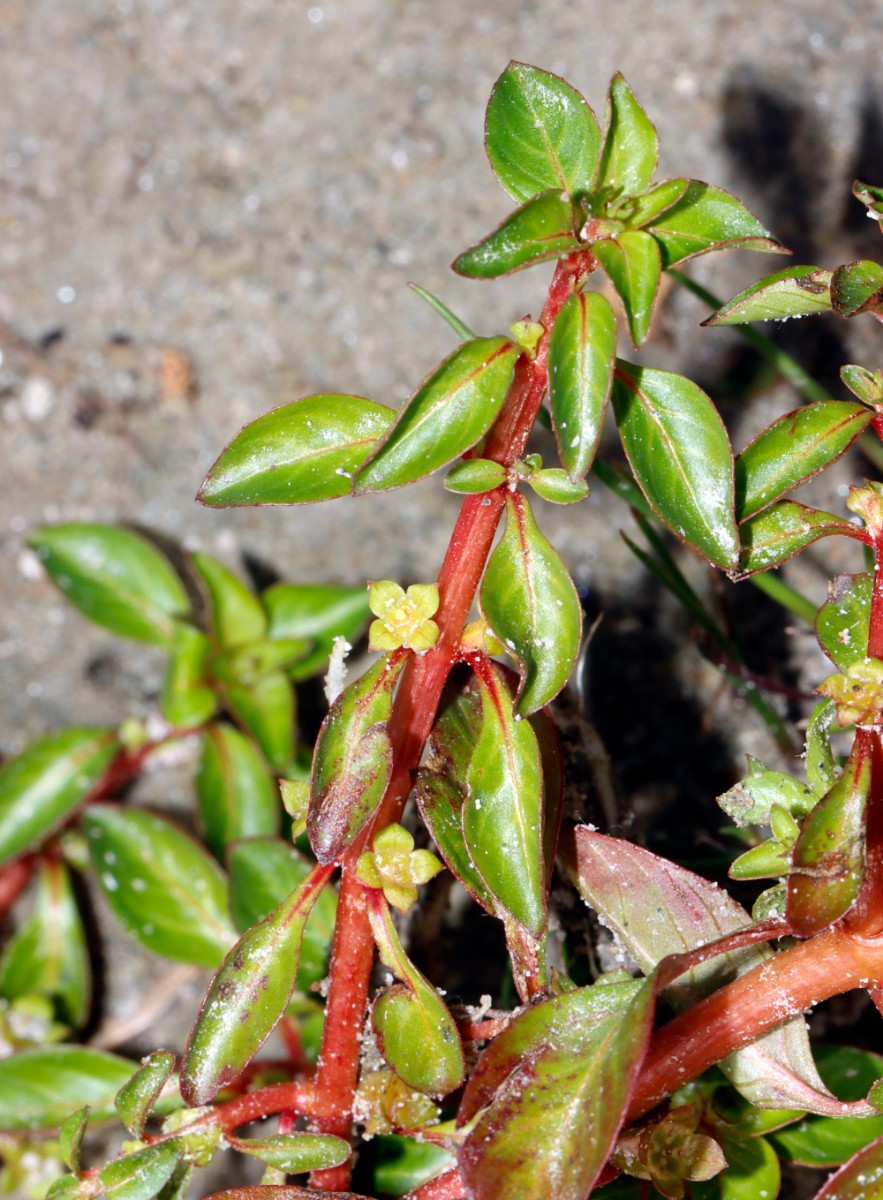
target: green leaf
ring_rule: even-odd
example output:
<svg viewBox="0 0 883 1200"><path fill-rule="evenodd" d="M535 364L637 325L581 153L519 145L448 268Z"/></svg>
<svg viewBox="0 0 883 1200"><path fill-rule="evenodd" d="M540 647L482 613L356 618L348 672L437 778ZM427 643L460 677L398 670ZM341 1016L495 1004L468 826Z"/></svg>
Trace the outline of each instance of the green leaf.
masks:
<svg viewBox="0 0 883 1200"><path fill-rule="evenodd" d="M181 1149L173 1140L151 1145L110 1163L99 1171L98 1175L108 1200L148 1200L157 1195L175 1171L181 1155Z"/></svg>
<svg viewBox="0 0 883 1200"><path fill-rule="evenodd" d="M0 994L7 999L36 994L56 1000L59 1018L77 1029L84 1024L89 1012L91 989L89 954L85 933L68 872L63 861L47 858L42 861L39 872L37 897L29 920L8 944L0 961Z"/></svg>
<svg viewBox="0 0 883 1200"><path fill-rule="evenodd" d="M558 554L540 531L526 498L515 492L506 496L507 515L504 533L488 562L480 593L482 609L497 636L522 665L523 676L516 707L519 716L527 716L549 702L565 685L575 662L581 639L581 610L575 588Z"/></svg>
<svg viewBox="0 0 883 1200"><path fill-rule="evenodd" d="M214 507L266 504L308 503L332 499L350 493L352 477L393 423L395 415L389 408L358 396L335 394L312 395L267 413L245 427L225 449L208 474L197 497L201 503Z"/></svg>
<svg viewBox="0 0 883 1200"><path fill-rule="evenodd" d="M115 1098L114 1105L117 1113L133 1137L140 1138L148 1118L165 1085L174 1071L176 1062L175 1055L169 1050L157 1050L142 1060L142 1066L120 1090Z"/></svg>
<svg viewBox="0 0 883 1200"><path fill-rule="evenodd" d="M658 246L649 234L639 230L632 232L622 232L614 238L597 242L591 248L613 284L623 303L633 344L637 347L644 341L648 333L661 273L661 263Z"/></svg>
<svg viewBox="0 0 883 1200"><path fill-rule="evenodd" d="M162 714L169 723L177 728L197 728L211 718L218 709L218 700L208 682L208 662L211 645L203 632L184 622L176 621L162 690L161 703Z"/></svg>
<svg viewBox="0 0 883 1200"><path fill-rule="evenodd" d="M311 846L320 862L330 862L339 857L373 815L382 798L392 765L391 745L387 729L395 688L406 661L407 655L394 653L384 656L359 679L347 687L335 701L323 723L316 743L311 780L311 799L307 825Z"/></svg>
<svg viewBox="0 0 883 1200"><path fill-rule="evenodd" d="M508 473L505 467L495 461L479 458L458 462L450 470L444 481L444 485L447 490L460 494L478 494L495 489L508 480Z"/></svg>
<svg viewBox="0 0 883 1200"><path fill-rule="evenodd" d="M779 418L760 433L735 459L736 513L740 521L754 514L837 460L868 425L874 415L867 408L848 402L833 401L806 405Z"/></svg>
<svg viewBox="0 0 883 1200"><path fill-rule="evenodd" d="M836 1166L844 1162L872 1141L883 1137L883 1116L833 1118L807 1115L800 1123L779 1131L773 1137L774 1145L784 1157L807 1166L823 1167ZM883 1074L883 1059L878 1055L852 1048L820 1045L815 1048L819 1070L827 1085L837 1096L846 1101L860 1101Z"/></svg>
<svg viewBox="0 0 883 1200"><path fill-rule="evenodd" d="M752 825L769 825L772 805L780 805L793 815L799 817L805 816L816 803L817 797L812 788L787 774L769 769L763 763L748 755L749 773L748 777L717 798L722 810L740 827Z"/></svg>
<svg viewBox="0 0 883 1200"><path fill-rule="evenodd" d="M848 318L868 312L880 312L883 308L883 266L871 260L858 260L837 268L831 280L830 291L832 307L840 315Z"/></svg>
<svg viewBox="0 0 883 1200"><path fill-rule="evenodd" d="M870 758L859 755L855 749L840 779L810 813L792 852L792 866L788 878L787 920L798 936L809 936L825 928L845 914L856 900L864 874L865 812L871 778Z"/></svg>
<svg viewBox="0 0 883 1200"><path fill-rule="evenodd" d="M102 804L89 808L82 819L96 873L107 903L126 932L147 949L171 959L213 968L228 949L236 934L227 914L225 878L215 863L192 838L166 819L138 809L124 809Z"/></svg>
<svg viewBox="0 0 883 1200"><path fill-rule="evenodd" d="M123 637L164 646L170 645L174 630L173 618L187 615L190 607L184 586L166 558L146 539L127 530L104 525L72 523L38 529L28 538L28 544L37 554L51 578L72 604L91 620Z"/></svg>
<svg viewBox="0 0 883 1200"><path fill-rule="evenodd" d="M282 583L273 584L260 596L269 616L269 636L274 639L302 639L312 643L312 649L302 658L288 667L287 672L296 683L320 673L327 664L335 637L341 636L354 643L370 617L366 587Z"/></svg>
<svg viewBox="0 0 883 1200"><path fill-rule="evenodd" d="M836 704L830 699L826 698L819 702L813 711L808 725L805 752L805 767L808 781L817 795L821 797L833 787L840 775L831 746L831 731L837 715Z"/></svg>
<svg viewBox="0 0 883 1200"><path fill-rule="evenodd" d="M784 847L774 839L770 839L750 849L736 858L732 863L729 869L730 878L737 880L746 880L770 878L777 879L787 874L789 866L789 856Z"/></svg>
<svg viewBox="0 0 883 1200"><path fill-rule="evenodd" d="M466 776L468 800L463 809L463 831L466 850L497 901L534 936L541 936L546 924L545 894L541 856L542 785L539 747L531 723L515 718L511 694L499 669L489 664L475 676L475 684L481 703L481 724Z"/></svg>
<svg viewBox="0 0 883 1200"><path fill-rule="evenodd" d="M758 571L764 571L781 564L815 541L823 537L837 535L862 538L860 532L855 525L832 514L784 499L775 503L756 515L745 520L739 527L742 543L738 569L730 573L733 579L743 579Z"/></svg>
<svg viewBox="0 0 883 1200"><path fill-rule="evenodd" d="M32 844L47 837L59 827L89 795L119 750L119 745L112 731L88 727L74 727L47 736L31 744L20 754L4 763L0 770L0 863L7 861Z"/></svg>
<svg viewBox="0 0 883 1200"><path fill-rule="evenodd" d="M582 480L573 482L565 470L553 468L534 471L526 482L535 493L548 502L559 504L569 504L579 502L589 495L589 486Z"/></svg>
<svg viewBox="0 0 883 1200"><path fill-rule="evenodd" d="M645 972L651 971L666 955L688 951L750 926L752 917L720 887L634 844L598 833L587 825L566 830L559 851L559 861L584 900L595 909ZM788 1021L718 1064L730 1081L745 1098L758 1107L799 1109L840 1115L844 1106L828 1094L814 1066L803 1017ZM674 1008L682 1010L770 957L772 952L764 946L751 946L705 960L684 973L664 990Z"/></svg>
<svg viewBox="0 0 883 1200"><path fill-rule="evenodd" d="M883 373L879 369L873 373L863 367L851 363L840 368L840 376L843 384L864 403L873 406L883 402Z"/></svg>
<svg viewBox="0 0 883 1200"><path fill-rule="evenodd" d="M278 1135L257 1139L230 1138L230 1143L235 1150L260 1160L287 1173L296 1174L338 1166L347 1161L353 1153L350 1144L339 1137L304 1133Z"/></svg>
<svg viewBox="0 0 883 1200"><path fill-rule="evenodd" d="M451 266L454 271L467 278L485 279L496 278L582 248L577 232L574 206L568 194L558 189L540 194L529 200L501 223L493 232L459 256Z"/></svg>
<svg viewBox="0 0 883 1200"><path fill-rule="evenodd" d="M86 1105L73 1113L63 1121L59 1130L59 1153L64 1164L74 1173L80 1173L80 1160L83 1142L91 1111L90 1106Z"/></svg>
<svg viewBox="0 0 883 1200"><path fill-rule="evenodd" d="M248 837L271 837L279 832L280 810L279 789L254 743L230 726L215 723L209 726L202 734L202 753L196 779L196 786L200 817L207 843L217 857L222 858L228 843Z"/></svg>
<svg viewBox="0 0 883 1200"><path fill-rule="evenodd" d="M779 1195L780 1181L780 1169L777 1154L767 1140L762 1137L739 1139L721 1133L720 1144L726 1158L727 1168L712 1181L691 1183L690 1190L695 1200L759 1200L764 1197L773 1200Z"/></svg>
<svg viewBox="0 0 883 1200"><path fill-rule="evenodd" d="M771 253L787 253L755 216L730 193L697 180L690 180L683 197L651 223L650 230L660 245L663 267L667 269L689 258L720 249L739 248Z"/></svg>
<svg viewBox="0 0 883 1200"><path fill-rule="evenodd" d="M867 655L870 626L870 608L873 585L872 575L866 573L854 575L838 575L829 583L827 601L819 608L816 620L816 632L820 647L843 673L854 663L863 661Z"/></svg>
<svg viewBox="0 0 883 1200"><path fill-rule="evenodd" d="M493 423L505 399L519 350L511 341L502 337L473 339L460 347L434 371L407 402L389 433L358 473L355 482L355 492L360 493L398 487L423 477L458 457L480 440Z"/></svg>
<svg viewBox="0 0 883 1200"><path fill-rule="evenodd" d="M883 1200L883 1138L879 1138L860 1151L839 1170L828 1178L813 1200Z"/></svg>
<svg viewBox="0 0 883 1200"><path fill-rule="evenodd" d="M452 674L441 697L437 721L433 728L427 762L418 774L418 801L420 813L447 866L477 903L494 916L503 916L498 899L474 861L463 834L464 807L473 803L470 768L484 727L482 696L473 674L463 669ZM547 888L550 881L561 811L561 784L560 747L553 722L541 711L528 719L539 747L542 772L542 842L543 876ZM504 891L518 888L517 875L501 887ZM528 852L533 856L533 843L531 839Z"/></svg>
<svg viewBox="0 0 883 1200"><path fill-rule="evenodd" d="M416 1091L438 1097L446 1096L460 1086L465 1076L465 1060L457 1026L438 993L407 958L394 927L388 905L374 892L369 908L371 924L383 963L403 981L381 992L372 1005L372 1024L378 1049L387 1063L405 1083Z"/></svg>
<svg viewBox="0 0 883 1200"><path fill-rule="evenodd" d="M95 1119L113 1115L113 1101L117 1092L131 1076L134 1064L113 1054L80 1046L55 1045L51 1047L23 1051L0 1061L0 1130L54 1129L75 1109L90 1105Z"/></svg>
<svg viewBox="0 0 883 1200"><path fill-rule="evenodd" d="M768 320L785 320L831 310L830 288L832 272L819 267L802 265L790 267L762 278L740 293L701 323L707 326L731 325Z"/></svg>
<svg viewBox="0 0 883 1200"><path fill-rule="evenodd" d="M368 1186L372 1192L398 1197L417 1188L456 1165L453 1155L441 1147L402 1136L392 1135L379 1135L363 1145L359 1152L359 1169L368 1171Z"/></svg>
<svg viewBox="0 0 883 1200"><path fill-rule="evenodd" d="M610 391L616 354L617 332L616 318L608 301L601 294L584 292L566 299L553 326L548 345L548 370L550 405L561 463L574 481L583 478L591 465L600 439Z"/></svg>
<svg viewBox="0 0 883 1200"><path fill-rule="evenodd" d="M658 156L658 140L655 128L635 98L622 75L618 73L612 78L609 88L603 146L600 155L594 189L611 188L629 194L643 192L649 185L656 167Z"/></svg>
<svg viewBox="0 0 883 1200"><path fill-rule="evenodd" d="M628 230L639 229L652 224L679 201L684 196L691 181L685 178L662 181L649 190L620 201L617 206L616 215Z"/></svg>
<svg viewBox="0 0 883 1200"><path fill-rule="evenodd" d="M467 1084L457 1118L458 1128L468 1131L458 1153L461 1178L473 1200L498 1200L501 1196L553 1197L557 1200L582 1200L590 1191L610 1153L623 1120L652 1025L654 1005L651 980L578 989L523 1010L483 1052Z"/></svg>
<svg viewBox="0 0 883 1200"><path fill-rule="evenodd" d="M725 429L711 400L699 387L686 378L668 372L631 365L619 359L613 386L613 404L625 452L640 488L662 521L716 565L733 569L739 560L739 534L734 517L734 491L732 453Z"/></svg>
<svg viewBox="0 0 883 1200"><path fill-rule="evenodd" d="M228 853L230 876L231 911L238 928L244 931L268 917L277 906L307 878L314 864L289 845L277 839L256 838L231 846ZM308 917L303 936L296 982L299 991L305 992L325 976L337 909L337 893L334 887L327 884L319 895Z"/></svg>
<svg viewBox="0 0 883 1200"><path fill-rule="evenodd" d="M220 1089L237 1077L256 1054L284 1012L295 986L301 942L306 921L319 892L331 873L330 868L317 868L262 922L246 932L227 955L212 982L188 1042L181 1071L180 1088L185 1104L194 1107L211 1102Z"/></svg>
<svg viewBox="0 0 883 1200"><path fill-rule="evenodd" d="M296 700L291 681L282 670L274 670L249 684L224 681L222 687L223 697L235 720L254 737L273 771L280 775L286 776L292 774L295 743Z"/></svg>
<svg viewBox="0 0 883 1200"><path fill-rule="evenodd" d="M594 173L600 140L600 131L592 110L578 92L556 75L522 63L512 61L494 85L486 113L485 145L492 168L503 187L520 203L543 191L555 188L574 196L588 188Z"/></svg>
<svg viewBox="0 0 883 1200"><path fill-rule="evenodd" d="M222 647L240 646L264 637L267 632L268 619L264 609L257 597L242 581L219 562L204 554L195 553L189 558L207 597L209 621L215 642Z"/></svg>

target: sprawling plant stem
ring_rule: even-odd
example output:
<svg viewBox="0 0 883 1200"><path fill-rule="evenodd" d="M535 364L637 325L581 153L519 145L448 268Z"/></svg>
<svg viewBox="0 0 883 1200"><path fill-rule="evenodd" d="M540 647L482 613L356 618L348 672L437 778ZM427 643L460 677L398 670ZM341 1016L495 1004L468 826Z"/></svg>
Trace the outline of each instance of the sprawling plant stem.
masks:
<svg viewBox="0 0 883 1200"><path fill-rule="evenodd" d="M438 578L439 606L435 619L441 632L437 646L423 655L412 655L403 674L388 729L392 744L392 772L382 803L371 826L348 851L343 863L339 906L331 961L329 995L316 1089L321 1103L327 1101L334 1114L315 1123L323 1132L350 1137L353 1094L357 1082L360 1040L373 958L373 944L363 892L352 868L373 831L399 819L411 790L412 774L418 765L434 722L442 689L459 652L460 640L493 542L495 531L505 504L505 488L465 498ZM543 335L532 362L524 353L517 361L509 393L481 454L510 467L522 455L547 388L547 337ZM586 251L563 258L557 266L540 319L545 331L550 329L565 300L596 264ZM350 1181L348 1165L314 1174L312 1185L327 1190L344 1190Z"/></svg>

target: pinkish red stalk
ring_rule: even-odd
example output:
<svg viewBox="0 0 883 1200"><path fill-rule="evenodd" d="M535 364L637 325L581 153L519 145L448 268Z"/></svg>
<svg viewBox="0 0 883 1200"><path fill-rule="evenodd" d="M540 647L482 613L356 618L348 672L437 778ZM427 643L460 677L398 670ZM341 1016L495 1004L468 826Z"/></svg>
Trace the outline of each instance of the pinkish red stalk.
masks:
<svg viewBox="0 0 883 1200"><path fill-rule="evenodd" d="M402 1200L465 1200L466 1192L461 1180L458 1170L454 1169L429 1181L406 1195Z"/></svg>

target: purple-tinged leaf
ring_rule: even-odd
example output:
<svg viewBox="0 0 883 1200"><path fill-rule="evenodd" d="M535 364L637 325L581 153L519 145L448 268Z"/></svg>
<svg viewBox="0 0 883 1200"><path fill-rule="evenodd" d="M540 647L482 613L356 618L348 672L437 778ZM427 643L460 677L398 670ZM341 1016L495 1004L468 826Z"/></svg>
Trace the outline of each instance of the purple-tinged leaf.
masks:
<svg viewBox="0 0 883 1200"><path fill-rule="evenodd" d="M871 260L858 260L837 268L832 278L830 291L833 308L841 316L848 318L868 312L879 313L883 310L883 266Z"/></svg>
<svg viewBox="0 0 883 1200"><path fill-rule="evenodd" d="M839 1170L829 1177L815 1196L813 1200L883 1200L883 1136L857 1153Z"/></svg>
<svg viewBox="0 0 883 1200"><path fill-rule="evenodd" d="M166 1141L150 1145L109 1163L97 1173L107 1200L152 1200L172 1176L181 1157L181 1147L175 1141Z"/></svg>
<svg viewBox="0 0 883 1200"><path fill-rule="evenodd" d="M35 903L28 921L8 943L0 960L0 995L7 999L28 995L40 995L55 1001L60 1019L77 1029L84 1024L88 1015L91 996L91 975L88 944L82 920L66 866L60 859L46 858L41 862Z"/></svg>
<svg viewBox="0 0 883 1200"><path fill-rule="evenodd" d="M526 498L515 492L506 497L507 514L504 534L490 557L481 587L481 606L495 634L523 667L523 675L516 706L519 716L527 716L551 701L566 684L579 651L582 621L581 609L574 585L558 554L539 529Z"/></svg>
<svg viewBox="0 0 883 1200"><path fill-rule="evenodd" d="M563 868L586 902L596 910L643 970L649 973L665 957L689 951L751 926L751 916L720 887L625 840L605 836L584 825L565 830L559 853ZM835 1115L853 1113L856 1107L842 1104L829 1095L813 1063L803 1017L791 1020L723 1060L720 1067L743 1096L759 1108L790 1108ZM749 946L704 960L676 978L664 991L675 1008L683 1009L770 957L771 951L761 946Z"/></svg>
<svg viewBox="0 0 883 1200"><path fill-rule="evenodd" d="M457 1119L458 1128L468 1131L458 1154L461 1175L472 1200L501 1200L505 1197L553 1197L557 1200L582 1200L589 1193L608 1158L621 1127L649 1038L654 1010L653 982L644 981L579 989L539 1003L521 1012L482 1054L466 1086Z"/></svg>
<svg viewBox="0 0 883 1200"><path fill-rule="evenodd" d="M227 955L212 982L189 1039L181 1069L180 1092L186 1104L194 1107L211 1102L223 1086L234 1080L251 1061L282 1016L295 987L301 942L307 918L333 868L320 866L262 922L245 933Z"/></svg>
<svg viewBox="0 0 883 1200"><path fill-rule="evenodd" d="M373 893L369 907L369 916L382 961L402 982L386 989L377 996L372 1007L372 1024L379 1051L388 1064L405 1083L416 1091L438 1097L446 1096L460 1086L465 1075L465 1060L457 1026L439 994L409 960L402 947L392 921L388 906L378 893Z"/></svg>
<svg viewBox="0 0 883 1200"><path fill-rule="evenodd" d="M623 445L641 491L663 521L713 563L726 569L735 567L739 557L739 534L734 517L733 457L726 431L712 401L698 386L686 378L665 371L635 366L619 359L613 383L613 404Z"/></svg>
<svg viewBox="0 0 883 1200"><path fill-rule="evenodd" d="M561 462L573 481L582 480L591 465L599 442L608 402L616 353L617 331L616 319L608 300L599 294L583 292L566 300L553 326L548 345L548 367L550 407Z"/></svg>
<svg viewBox="0 0 883 1200"><path fill-rule="evenodd" d="M740 580L760 571L764 571L781 564L818 539L828 536L840 535L866 541L866 536L861 528L835 515L788 500L774 502L770 507L742 522L739 528L742 544L738 567L728 573L735 580Z"/></svg>
<svg viewBox="0 0 883 1200"><path fill-rule="evenodd" d="M47 736L31 744L20 754L4 763L0 769L0 863L5 862L38 841L46 838L63 824L89 795L120 748L114 731L88 727L75 727Z"/></svg>
<svg viewBox="0 0 883 1200"><path fill-rule="evenodd" d="M788 875L786 918L798 936L809 936L825 928L844 915L853 904L859 892L864 874L865 813L871 778L870 760L858 743L840 779L810 813L793 848L791 869Z"/></svg>
<svg viewBox="0 0 883 1200"><path fill-rule="evenodd" d="M212 508L247 505L308 503L332 499L351 493L351 478L395 420L393 410L359 396L336 394L312 395L269 412L245 427L228 445L209 472L196 499Z"/></svg>
<svg viewBox="0 0 883 1200"><path fill-rule="evenodd" d="M829 583L827 601L819 608L815 624L819 645L841 672L846 672L851 665L867 658L870 627L870 608L873 585L872 575L866 573L852 575L838 575Z"/></svg>
<svg viewBox="0 0 883 1200"><path fill-rule="evenodd" d="M614 237L594 243L592 249L619 295L624 308L633 345L637 347L642 344L648 333L662 269L658 245L651 235L641 230L621 232Z"/></svg>
<svg viewBox="0 0 883 1200"><path fill-rule="evenodd" d="M172 959L214 968L237 936L227 912L227 887L223 873L198 843L170 821L145 811L102 804L89 807L82 820L96 874L108 905L127 933L149 950Z"/></svg>
<svg viewBox="0 0 883 1200"><path fill-rule="evenodd" d="M830 401L806 405L779 418L756 436L735 459L736 512L739 522L751 516L827 467L841 456L871 421L873 413L863 406L848 402Z"/></svg>
<svg viewBox="0 0 883 1200"><path fill-rule="evenodd" d="M355 476L354 490L357 494L399 487L423 477L457 458L478 442L492 425L506 397L519 350L508 338L476 338L462 345L428 377L399 413L392 428Z"/></svg>
<svg viewBox="0 0 883 1200"><path fill-rule="evenodd" d="M493 232L459 256L451 266L454 271L468 278L485 279L496 278L582 248L578 235L573 203L567 195L558 188L533 197L502 222Z"/></svg>
<svg viewBox="0 0 883 1200"><path fill-rule="evenodd" d="M730 193L697 180L690 180L682 198L649 225L649 229L660 245L663 267L667 269L689 258L713 251L732 248L748 249L769 253L787 253L750 211Z"/></svg>
<svg viewBox="0 0 883 1200"><path fill-rule="evenodd" d="M56 1128L75 1109L90 1104L95 1120L114 1115L113 1098L131 1076L136 1064L118 1056L84 1046L56 1045L22 1052L0 1060L0 1131Z"/></svg>
<svg viewBox="0 0 883 1200"><path fill-rule="evenodd" d="M148 1118L165 1085L174 1071L176 1062L175 1055L169 1050L158 1050L144 1059L140 1068L120 1090L115 1098L114 1106L120 1118L133 1137L140 1138Z"/></svg>
<svg viewBox="0 0 883 1200"><path fill-rule="evenodd" d="M319 861L325 863L337 859L371 818L382 799L391 769L391 746L387 729L396 685L407 660L405 652L394 652L384 656L361 677L345 689L333 704L321 727L314 754L311 782L311 798L307 826L311 846Z"/></svg>
<svg viewBox="0 0 883 1200"><path fill-rule="evenodd" d="M486 110L485 145L492 168L503 187L520 203L539 193L554 188L574 196L588 189L593 176L600 142L600 131L593 112L579 92L558 76L530 65L512 61L495 84Z"/></svg>
<svg viewBox="0 0 883 1200"><path fill-rule="evenodd" d="M202 753L196 779L196 787L200 818L207 845L221 859L229 842L252 837L271 837L279 832L280 822L279 789L256 745L232 726L215 723L206 728L202 736Z"/></svg>
<svg viewBox="0 0 883 1200"><path fill-rule="evenodd" d="M190 605L185 588L166 557L148 540L128 530L105 525L72 523L37 529L28 539L29 546L36 551L50 577L72 604L89 619L122 637L167 647L173 636L174 618L188 615Z"/></svg>
<svg viewBox="0 0 883 1200"><path fill-rule="evenodd" d="M767 320L785 320L831 310L830 287L833 272L818 267L802 265L790 267L762 278L730 300L702 323L706 326L732 325Z"/></svg>
<svg viewBox="0 0 883 1200"><path fill-rule="evenodd" d="M643 192L649 185L656 167L658 155L658 140L655 128L635 98L623 76L618 72L612 79L609 86L603 144L600 153L594 189L612 188L628 195Z"/></svg>

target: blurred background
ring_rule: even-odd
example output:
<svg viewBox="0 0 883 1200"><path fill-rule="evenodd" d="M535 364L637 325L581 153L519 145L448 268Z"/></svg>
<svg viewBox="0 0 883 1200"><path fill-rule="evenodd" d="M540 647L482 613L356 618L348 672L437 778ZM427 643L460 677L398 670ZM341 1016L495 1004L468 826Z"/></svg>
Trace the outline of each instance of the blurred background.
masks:
<svg viewBox="0 0 883 1200"><path fill-rule="evenodd" d="M482 150L483 112L493 82L511 57L559 72L582 90L602 120L608 77L621 69L660 131L660 175L690 175L734 190L802 260L827 265L879 252L879 235L848 192L855 175L883 182L883 116L880 75L883 6L868 0L839 5L823 0L445 0L323 0L315 5L287 0L4 0L0 12L0 461L0 753L14 753L29 737L71 721L108 722L152 708L161 682L161 654L113 640L65 606L24 544L29 528L46 521L128 522L185 549L200 548L266 583L275 574L296 581L430 580L436 575L458 503L433 480L404 492L301 509L205 510L192 499L208 467L239 427L271 408L313 392L345 390L397 406L456 343L452 333L405 285L412 279L437 293L480 334L496 333L541 304L548 266L497 284L462 281L446 265L505 216L511 205L491 175ZM539 507L541 522L565 554L592 612L606 611L606 645L618 649L661 628L656 589L618 537L628 513L599 489L577 512ZM696 377L723 406L738 443L798 400L766 378L733 332L698 329L706 308L672 288L641 359ZM840 394L835 371L849 357L877 366L858 329L828 320L791 325L776 335ZM703 258L689 267L694 276L725 297L782 261L743 253ZM659 633L652 653L666 653Z"/></svg>

